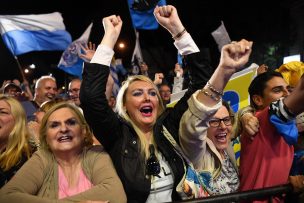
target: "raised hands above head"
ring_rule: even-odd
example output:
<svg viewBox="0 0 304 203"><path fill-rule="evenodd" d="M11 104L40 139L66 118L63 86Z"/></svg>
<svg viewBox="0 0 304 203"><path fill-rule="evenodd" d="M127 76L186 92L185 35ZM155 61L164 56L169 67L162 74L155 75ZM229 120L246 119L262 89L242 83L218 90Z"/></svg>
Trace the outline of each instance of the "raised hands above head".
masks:
<svg viewBox="0 0 304 203"><path fill-rule="evenodd" d="M238 42L233 42L224 46L221 52L221 56L219 64L217 68L211 77L208 83L207 87L204 88L201 94L199 94L199 100L206 105L209 106L215 105L220 99L223 94L223 90L231 77L235 72L240 71L243 67L248 61L252 50L252 46L253 42L243 39ZM206 96L210 98L207 101L202 98L206 97ZM205 97L201 97L202 94Z"/></svg>
<svg viewBox="0 0 304 203"><path fill-rule="evenodd" d="M90 42L84 46L80 43L81 51L82 49L83 54L81 53L80 52L79 57L87 61L90 61L95 53L96 49L95 43Z"/></svg>
<svg viewBox="0 0 304 203"><path fill-rule="evenodd" d="M171 5L165 5L167 6L162 6L160 7L156 6L156 8L154 10L154 15L159 24L169 31L173 37L177 36L178 34L183 32L185 28L184 27L178 15L177 11L175 7Z"/></svg>
<svg viewBox="0 0 304 203"><path fill-rule="evenodd" d="M113 49L116 42L120 34L122 26L122 21L120 17L121 16L112 15L104 18L103 19L103 25L105 32L104 36L102 40L101 44L105 45Z"/></svg>
<svg viewBox="0 0 304 203"><path fill-rule="evenodd" d="M259 66L256 71L257 73L257 75L261 74L268 71L269 67L267 65L263 64Z"/></svg>
<svg viewBox="0 0 304 203"><path fill-rule="evenodd" d="M163 81L164 76L163 73L155 73L155 77L153 82L154 82L155 85L160 85Z"/></svg>
<svg viewBox="0 0 304 203"><path fill-rule="evenodd" d="M226 72L230 75L236 72L241 70L248 61L252 50L252 46L253 42L242 39L241 41L235 42L230 42L232 43L226 45L222 48L220 61L219 66L219 67L224 68Z"/></svg>
<svg viewBox="0 0 304 203"><path fill-rule="evenodd" d="M183 69L180 64L176 63L175 66L174 71L177 77L183 76Z"/></svg>

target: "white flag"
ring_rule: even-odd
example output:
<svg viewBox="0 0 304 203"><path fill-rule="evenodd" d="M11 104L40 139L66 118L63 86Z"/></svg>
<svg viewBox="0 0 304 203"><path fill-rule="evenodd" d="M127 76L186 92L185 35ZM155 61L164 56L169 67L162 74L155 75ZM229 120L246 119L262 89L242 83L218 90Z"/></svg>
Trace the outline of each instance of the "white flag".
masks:
<svg viewBox="0 0 304 203"><path fill-rule="evenodd" d="M0 31L4 42L7 46L14 56L26 53L32 51L39 51L46 50L50 51L55 50L65 50L67 46L71 43L71 37L69 33L65 30L65 26L63 22L63 18L59 12L53 12L55 13L32 15L0 15Z"/></svg>
<svg viewBox="0 0 304 203"><path fill-rule="evenodd" d="M88 43L88 41L91 31L93 24L92 22L87 28L80 38L79 38L71 43L68 47L63 53L59 63L57 68L59 68L66 72L70 74L75 75L81 78L82 73L83 61L79 56L80 52L81 54L81 49L80 44L84 46Z"/></svg>
<svg viewBox="0 0 304 203"><path fill-rule="evenodd" d="M136 33L136 41L135 46L132 57L131 63L133 68L132 69L132 73L135 75L139 74L140 71L139 64L144 61L143 60L142 54L139 41L139 34L136 30L135 35Z"/></svg>
<svg viewBox="0 0 304 203"><path fill-rule="evenodd" d="M214 31L211 34L215 40L218 46L219 51L221 52L222 47L225 45L230 43L231 41L228 33L224 25L223 21L221 21L221 25Z"/></svg>

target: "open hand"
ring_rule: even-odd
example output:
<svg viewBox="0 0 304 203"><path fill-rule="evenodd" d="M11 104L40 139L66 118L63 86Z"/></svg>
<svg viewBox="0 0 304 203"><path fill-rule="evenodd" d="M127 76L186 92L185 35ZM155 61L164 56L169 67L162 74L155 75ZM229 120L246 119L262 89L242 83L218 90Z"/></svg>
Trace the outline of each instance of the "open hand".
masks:
<svg viewBox="0 0 304 203"><path fill-rule="evenodd" d="M81 53L80 52L79 57L87 61L91 61L92 58L96 50L96 47L94 43L90 42L89 41L88 45L86 44L85 46L80 43L81 51L82 49L83 54Z"/></svg>

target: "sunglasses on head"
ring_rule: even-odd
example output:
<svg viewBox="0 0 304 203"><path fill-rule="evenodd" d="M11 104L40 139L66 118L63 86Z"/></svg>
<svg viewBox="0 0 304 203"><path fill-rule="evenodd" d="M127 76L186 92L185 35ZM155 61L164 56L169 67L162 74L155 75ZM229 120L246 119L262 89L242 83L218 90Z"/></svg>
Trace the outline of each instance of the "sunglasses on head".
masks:
<svg viewBox="0 0 304 203"><path fill-rule="evenodd" d="M153 144L150 144L149 147L150 157L147 159L146 164L146 173L147 175L151 175L155 176L159 174L160 172L160 164L155 154L155 149Z"/></svg>

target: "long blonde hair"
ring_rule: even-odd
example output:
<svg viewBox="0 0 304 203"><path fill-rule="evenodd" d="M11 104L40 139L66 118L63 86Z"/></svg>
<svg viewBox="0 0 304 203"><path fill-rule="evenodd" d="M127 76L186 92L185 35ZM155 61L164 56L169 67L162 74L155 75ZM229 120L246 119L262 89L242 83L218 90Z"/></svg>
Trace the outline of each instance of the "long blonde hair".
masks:
<svg viewBox="0 0 304 203"><path fill-rule="evenodd" d="M23 155L26 155L27 158L29 158L31 154L31 151L29 146L28 141L30 134L27 127L27 123L25 111L19 101L18 101L12 97L4 95L0 95L0 100L4 101L9 104L11 109L11 113L15 121L15 125L9 135L8 140L5 151L1 152L0 157L0 165L3 170L6 171L18 164L21 160Z"/></svg>
<svg viewBox="0 0 304 203"><path fill-rule="evenodd" d="M142 156L146 159L149 154L149 143L144 134L141 130L132 120L124 108L126 100L126 95L128 88L133 82L138 81L143 81L148 83L152 85L156 91L159 103L159 108L157 113L157 117L159 117L164 110L165 109L159 92L158 89L151 79L143 75L133 75L135 76L130 76L123 82L116 99L116 110L119 115L120 116L132 126L137 134L140 141L140 152ZM155 146L154 137L154 136L151 137L151 141Z"/></svg>
<svg viewBox="0 0 304 203"><path fill-rule="evenodd" d="M85 129L84 144L83 142L84 147L88 147L93 145L93 134L90 129L90 128L85 119L83 115L77 106L73 104L63 101L52 106L46 113L43 117L41 124L39 133L40 137L40 143L41 149L45 150L46 151L51 152L49 148L46 140L48 127L47 124L49 118L53 113L54 112L59 109L66 108L70 109L76 117L79 123L80 121L81 129Z"/></svg>

